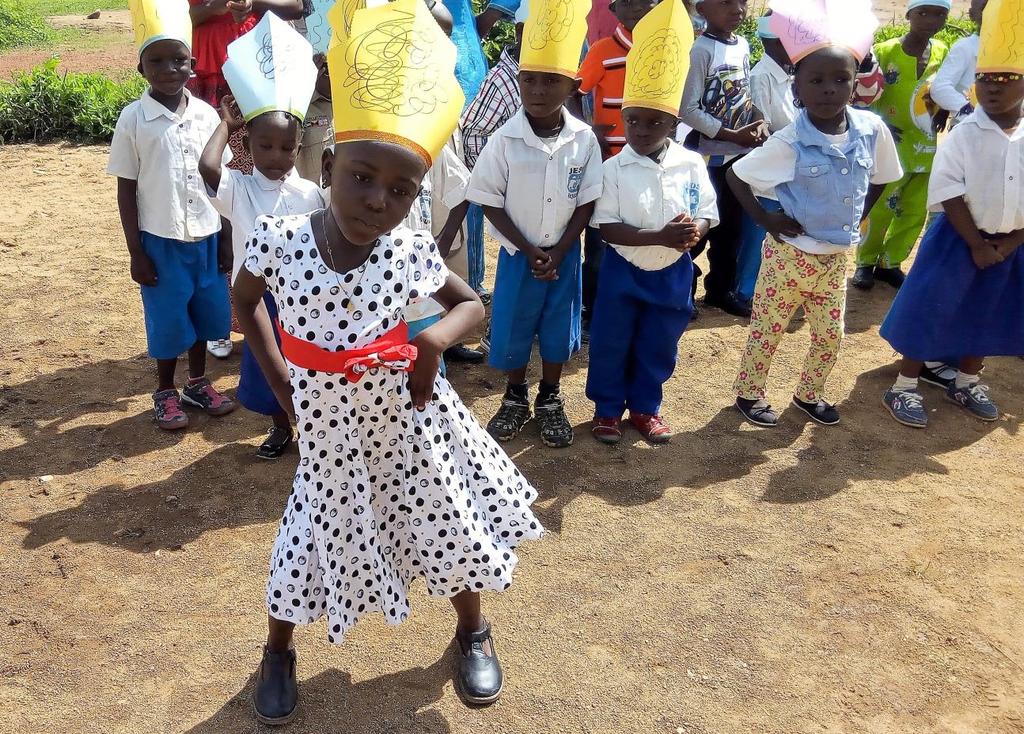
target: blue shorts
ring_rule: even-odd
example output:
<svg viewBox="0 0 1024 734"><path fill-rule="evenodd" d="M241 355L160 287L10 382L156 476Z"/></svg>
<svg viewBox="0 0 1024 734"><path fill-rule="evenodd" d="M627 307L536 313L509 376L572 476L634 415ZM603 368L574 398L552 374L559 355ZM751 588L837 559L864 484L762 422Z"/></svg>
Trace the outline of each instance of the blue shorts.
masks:
<svg viewBox="0 0 1024 734"><path fill-rule="evenodd" d="M408 327L409 331L408 336L410 342L418 335L430 327L440 322L444 314L436 314L419 320L408 322ZM439 373L442 376L446 376L446 368L443 357L440 362Z"/></svg>
<svg viewBox="0 0 1024 734"><path fill-rule="evenodd" d="M493 296L489 364L494 368L507 371L525 367L530 360L534 338L539 336L541 360L562 365L581 347L582 267L580 246L577 242L566 255L558 271L558 280L542 281L533 277L527 258L521 253L509 254L503 247L499 256Z"/></svg>
<svg viewBox="0 0 1024 734"><path fill-rule="evenodd" d="M269 416L284 412L264 375L247 342L244 342L240 365L240 375L236 398L246 409L259 414ZM280 347L280 337L277 327L278 314L275 301L268 291L262 298L268 311L277 343Z"/></svg>
<svg viewBox="0 0 1024 734"><path fill-rule="evenodd" d="M230 332L231 311L226 276L218 268L218 233L197 242L183 242L141 232L142 247L153 263L158 279L157 286L141 286L149 355L156 359L175 359L198 342L223 338Z"/></svg>

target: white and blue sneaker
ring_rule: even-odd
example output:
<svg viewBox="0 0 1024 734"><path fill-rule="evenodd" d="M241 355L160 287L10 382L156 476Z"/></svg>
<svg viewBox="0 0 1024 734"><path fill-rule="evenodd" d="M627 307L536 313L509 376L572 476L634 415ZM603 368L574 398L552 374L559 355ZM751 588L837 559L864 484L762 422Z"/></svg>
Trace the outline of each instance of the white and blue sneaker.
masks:
<svg viewBox="0 0 1024 734"><path fill-rule="evenodd" d="M883 396L883 403L896 421L906 426L917 428L925 428L929 422L924 408L922 396L916 391L898 391L890 388Z"/></svg>
<svg viewBox="0 0 1024 734"><path fill-rule="evenodd" d="M991 401L987 395L989 387L978 382L963 388L957 388L955 383L948 388L946 395L949 400L959 405L981 420L988 421L996 421L999 417L999 411L996 405Z"/></svg>

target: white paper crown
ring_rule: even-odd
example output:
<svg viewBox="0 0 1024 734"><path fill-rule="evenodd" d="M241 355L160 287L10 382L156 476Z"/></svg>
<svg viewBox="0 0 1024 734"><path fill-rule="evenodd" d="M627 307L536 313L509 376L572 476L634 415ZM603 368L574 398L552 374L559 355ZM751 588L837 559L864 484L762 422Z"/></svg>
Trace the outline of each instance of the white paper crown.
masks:
<svg viewBox="0 0 1024 734"><path fill-rule="evenodd" d="M312 47L298 32L271 12L267 12L259 23L250 31L230 44L227 49L227 60L223 66L223 74L246 122L267 111L282 111L290 113L303 121L313 95L318 71L312 60Z"/></svg>

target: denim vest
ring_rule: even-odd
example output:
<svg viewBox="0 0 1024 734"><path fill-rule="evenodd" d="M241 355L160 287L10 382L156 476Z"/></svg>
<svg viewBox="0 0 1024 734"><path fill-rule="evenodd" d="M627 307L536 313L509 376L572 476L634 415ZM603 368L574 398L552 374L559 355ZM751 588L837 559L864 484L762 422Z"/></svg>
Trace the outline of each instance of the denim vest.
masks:
<svg viewBox="0 0 1024 734"><path fill-rule="evenodd" d="M820 241L849 246L859 242L859 228L873 167L877 128L873 123L874 113L848 108L848 140L842 145L834 145L810 121L806 111L802 111L795 122L796 141L792 144L797 156L794 180L776 187L776 195L786 213L801 224L808 235Z"/></svg>

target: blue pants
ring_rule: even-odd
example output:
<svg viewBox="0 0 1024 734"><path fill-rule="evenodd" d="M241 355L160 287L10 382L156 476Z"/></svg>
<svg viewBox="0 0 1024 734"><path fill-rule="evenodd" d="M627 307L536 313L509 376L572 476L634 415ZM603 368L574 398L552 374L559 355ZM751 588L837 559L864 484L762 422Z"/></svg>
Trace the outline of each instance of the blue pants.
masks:
<svg viewBox="0 0 1024 734"><path fill-rule="evenodd" d="M469 284L472 289L478 293L482 291L485 273L484 220L482 207L472 203L468 210L466 219L468 233L466 246L467 250Z"/></svg>
<svg viewBox="0 0 1024 734"><path fill-rule="evenodd" d="M240 365L240 377L236 397L245 408L256 413L269 416L284 412L265 377L260 366L252 352L247 341L244 341ZM269 314L273 327L276 343L280 346L280 335L277 328L278 314L276 304L270 293L266 292L262 298Z"/></svg>
<svg viewBox="0 0 1024 734"><path fill-rule="evenodd" d="M612 247L608 247L604 255L591 327L590 362L586 386L586 396L596 404L596 418L620 418L626 409L639 414L657 415L660 410L664 385L676 367L678 343L690 320L693 304L692 295L693 265L689 255L685 254L673 265L658 271L644 271L632 265Z"/></svg>
<svg viewBox="0 0 1024 734"><path fill-rule="evenodd" d="M410 342L417 336L428 328L440 322L444 314L436 314L422 319L408 322L408 338ZM439 374L446 377L446 366L442 356L439 368Z"/></svg>
<svg viewBox="0 0 1024 734"><path fill-rule="evenodd" d="M529 363L535 336L539 336L541 357L544 362L563 364L581 347L581 254L578 242L566 255L558 270L558 280L542 281L533 277L527 257L521 253L509 254L503 247L499 257L493 297L489 365L505 371L522 368Z"/></svg>
<svg viewBox="0 0 1024 734"><path fill-rule="evenodd" d="M740 249L738 254L736 292L739 298L746 302L752 301L758 274L760 269L762 248L766 232L763 228L759 227L745 211L743 217ZM782 211L781 205L776 200L758 197L758 201L767 212L777 212Z"/></svg>
<svg viewBox="0 0 1024 734"><path fill-rule="evenodd" d="M223 338L230 330L231 313L226 276L218 270L218 233L196 242L183 242L140 232L142 247L153 263L158 279L157 285L140 287L145 319L149 355L155 359L175 359L198 342Z"/></svg>

